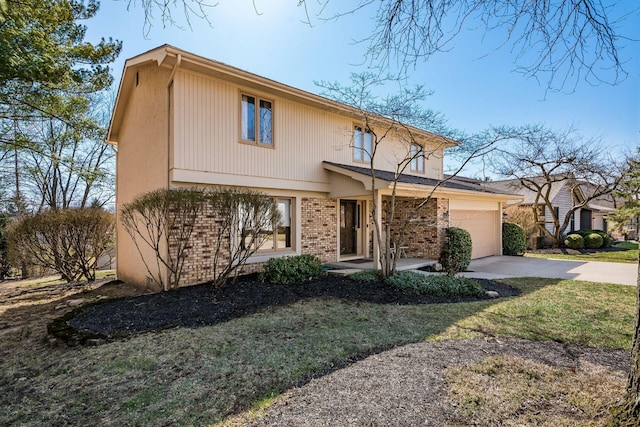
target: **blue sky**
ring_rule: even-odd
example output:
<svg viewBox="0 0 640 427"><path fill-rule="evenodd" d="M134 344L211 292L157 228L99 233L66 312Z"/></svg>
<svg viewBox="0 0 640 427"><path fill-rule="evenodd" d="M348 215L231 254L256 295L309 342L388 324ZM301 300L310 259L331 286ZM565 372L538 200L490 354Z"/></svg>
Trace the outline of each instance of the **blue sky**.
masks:
<svg viewBox="0 0 640 427"><path fill-rule="evenodd" d="M124 60L165 43L315 93L321 91L313 82L320 80L349 83L349 74L367 69L363 57L367 45L355 42L367 35L373 24L366 11L343 17L336 21L323 21L312 16L312 26L302 23L306 16L295 0L255 0L256 12L252 0L219 0L218 6L209 9L211 24L192 16L190 29L178 11L175 15L181 28L163 25L157 12L153 25L145 36L144 16L140 7L132 6L128 12L126 1L103 0L97 16L87 21L89 42L104 37L112 37L123 42L121 57L114 65L114 76L119 83ZM443 113L452 127L469 132L479 131L491 125L541 123L554 128L576 127L584 137L602 137L602 141L613 152L640 146L640 42L626 42L622 54L629 76L617 86L602 84L593 86L581 80L572 94L547 91L544 74L539 81L525 78L514 70L514 55L506 48L494 51L499 42L497 36L482 37L483 31L466 32L455 40L452 51L442 53L417 66L411 73L410 83L423 85L435 93L426 100L426 106ZM621 29L625 35L639 37L640 13L636 10L625 22ZM333 1L334 8L345 3Z"/></svg>

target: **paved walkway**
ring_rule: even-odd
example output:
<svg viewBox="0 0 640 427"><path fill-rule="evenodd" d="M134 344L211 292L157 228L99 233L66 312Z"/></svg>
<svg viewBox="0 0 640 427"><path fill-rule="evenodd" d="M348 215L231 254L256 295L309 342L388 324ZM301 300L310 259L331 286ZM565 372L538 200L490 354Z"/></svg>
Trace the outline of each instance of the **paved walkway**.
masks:
<svg viewBox="0 0 640 427"><path fill-rule="evenodd" d="M628 285L637 285L638 264L632 264L589 261L563 260L527 257L493 256L472 261L465 276L479 278L495 279L513 277L538 277L571 279L605 283L612 283Z"/></svg>

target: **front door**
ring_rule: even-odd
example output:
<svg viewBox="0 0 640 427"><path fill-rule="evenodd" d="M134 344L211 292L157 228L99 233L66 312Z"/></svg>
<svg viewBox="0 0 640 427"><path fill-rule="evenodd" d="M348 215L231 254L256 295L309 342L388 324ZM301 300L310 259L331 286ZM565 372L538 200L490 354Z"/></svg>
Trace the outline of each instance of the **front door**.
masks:
<svg viewBox="0 0 640 427"><path fill-rule="evenodd" d="M588 209L582 209L580 213L580 229L583 230L588 230L592 229L592 211Z"/></svg>
<svg viewBox="0 0 640 427"><path fill-rule="evenodd" d="M340 200L340 255L353 255L357 254L357 236L358 216L357 201L353 200Z"/></svg>

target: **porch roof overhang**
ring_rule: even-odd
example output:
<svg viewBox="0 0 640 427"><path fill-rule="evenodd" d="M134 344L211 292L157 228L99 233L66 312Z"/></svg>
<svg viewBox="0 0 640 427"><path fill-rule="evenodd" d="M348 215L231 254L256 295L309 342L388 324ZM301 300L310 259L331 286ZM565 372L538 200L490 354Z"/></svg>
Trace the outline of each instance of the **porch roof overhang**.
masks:
<svg viewBox="0 0 640 427"><path fill-rule="evenodd" d="M396 181L396 194L400 196L407 196L411 197L432 195L436 197L460 198L469 197L487 199L503 202L512 201L522 201L522 195L504 193L484 187L471 185L467 180L458 180L454 177L448 177L443 180L406 174L400 174L397 179L394 172L336 163L323 160L324 169L334 173L336 177L345 177L362 184L360 193L354 192L353 196L369 195L372 189L379 190L383 194L390 194ZM330 197L349 197L345 194L344 179L334 179L331 173L330 178ZM372 172L375 179L372 179Z"/></svg>
<svg viewBox="0 0 640 427"><path fill-rule="evenodd" d="M589 203L585 208L604 214L610 214L615 212L615 208L594 204Z"/></svg>

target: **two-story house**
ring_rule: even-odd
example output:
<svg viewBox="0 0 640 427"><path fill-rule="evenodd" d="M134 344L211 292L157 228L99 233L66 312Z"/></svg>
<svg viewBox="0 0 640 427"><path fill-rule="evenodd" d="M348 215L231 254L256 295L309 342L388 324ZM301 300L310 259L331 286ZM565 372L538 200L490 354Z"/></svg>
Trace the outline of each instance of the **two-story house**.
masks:
<svg viewBox="0 0 640 427"><path fill-rule="evenodd" d="M170 46L164 45L126 61L106 142L117 148L116 201L117 210L144 192L160 188L219 185L254 189L274 198L283 216L281 227L274 227L274 233L286 233L270 240L279 244L262 248L249 260L248 271L257 270L271 257L301 254L315 254L324 262L370 258L377 260L379 249L373 234L371 207L375 203L380 214L388 202L399 153L420 149L432 155L415 158L398 181L399 208L410 209L408 201L424 198L443 177L443 138L423 130L413 129L420 147L408 147L401 137L386 140L374 158L376 179L372 193L371 160L367 153L371 140L358 111L348 106ZM476 188L453 180L437 188L432 198L412 220L412 231L405 242L407 257L438 259L445 227L453 225L467 229L472 233L474 257L501 254L501 212L503 204L514 196L492 190ZM140 256L127 233L118 221L117 232L117 275L123 281L144 286L147 282L147 274ZM183 286L210 280L206 263L208 215L203 215L198 225L200 241L195 242L187 256Z"/></svg>

